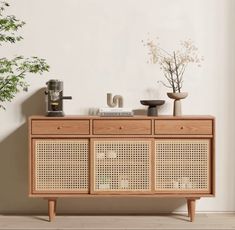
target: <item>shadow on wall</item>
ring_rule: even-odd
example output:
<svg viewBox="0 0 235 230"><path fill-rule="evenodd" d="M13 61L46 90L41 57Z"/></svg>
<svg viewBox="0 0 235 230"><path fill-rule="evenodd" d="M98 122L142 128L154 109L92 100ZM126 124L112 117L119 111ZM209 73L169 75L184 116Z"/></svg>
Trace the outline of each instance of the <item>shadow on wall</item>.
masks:
<svg viewBox="0 0 235 230"><path fill-rule="evenodd" d="M0 194L0 213L3 214L24 214L29 213L31 214L42 213L46 214L47 210L47 204L45 200L38 198L28 198L28 138L27 123L25 123L17 129L0 143L0 181L1 185ZM58 203L58 213L99 214L153 214L161 212L172 212L185 203L185 200L181 199L173 199L136 198L78 198L76 199L60 199ZM22 103L22 114L25 118L25 120L32 115L42 115L45 113L44 98L44 88L39 90L29 98Z"/></svg>
<svg viewBox="0 0 235 230"><path fill-rule="evenodd" d="M45 97L44 90L45 92L45 88L46 87L42 88L37 91L23 102L22 105L21 109L22 115L25 119L26 121L28 117L34 115L44 115L45 113Z"/></svg>
<svg viewBox="0 0 235 230"><path fill-rule="evenodd" d="M0 184L1 182L0 191L0 213L7 213L30 212L30 209L27 208L30 201L27 196L28 192L28 152L27 123L25 123L18 128L12 133L2 141L0 143ZM31 97L27 98L23 103L21 108L22 116L26 122L30 115L36 114L40 115L44 114L45 109L44 106L44 87L34 93Z"/></svg>

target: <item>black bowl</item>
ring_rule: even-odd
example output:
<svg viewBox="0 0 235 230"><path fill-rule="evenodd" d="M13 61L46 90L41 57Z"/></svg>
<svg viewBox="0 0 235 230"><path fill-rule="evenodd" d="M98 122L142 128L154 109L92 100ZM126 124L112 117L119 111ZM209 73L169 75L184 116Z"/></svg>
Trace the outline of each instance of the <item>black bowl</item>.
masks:
<svg viewBox="0 0 235 230"><path fill-rule="evenodd" d="M157 106L163 105L166 102L163 100L142 100L139 102L143 105L149 106L148 109L147 115L150 116L158 116L158 113Z"/></svg>
<svg viewBox="0 0 235 230"><path fill-rule="evenodd" d="M165 100L142 100L139 102L143 105L150 106L152 107L153 106L163 105L165 102Z"/></svg>

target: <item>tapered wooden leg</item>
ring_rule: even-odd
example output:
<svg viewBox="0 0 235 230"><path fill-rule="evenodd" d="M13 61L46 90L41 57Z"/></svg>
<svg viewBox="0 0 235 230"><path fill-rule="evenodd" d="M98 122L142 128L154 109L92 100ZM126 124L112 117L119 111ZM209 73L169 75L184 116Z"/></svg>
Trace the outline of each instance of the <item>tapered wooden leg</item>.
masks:
<svg viewBox="0 0 235 230"><path fill-rule="evenodd" d="M188 213L189 218L190 216L190 221L193 222L195 218L195 213L196 203L196 199L194 198L189 198L187 199Z"/></svg>
<svg viewBox="0 0 235 230"><path fill-rule="evenodd" d="M48 199L48 209L49 221L51 222L55 216L56 214L56 199Z"/></svg>
<svg viewBox="0 0 235 230"><path fill-rule="evenodd" d="M188 217L190 217L190 211L188 211L192 208L190 206L190 202L191 201L187 200L187 205L188 213Z"/></svg>
<svg viewBox="0 0 235 230"><path fill-rule="evenodd" d="M56 216L57 206L57 199L55 199L55 207L54 212Z"/></svg>

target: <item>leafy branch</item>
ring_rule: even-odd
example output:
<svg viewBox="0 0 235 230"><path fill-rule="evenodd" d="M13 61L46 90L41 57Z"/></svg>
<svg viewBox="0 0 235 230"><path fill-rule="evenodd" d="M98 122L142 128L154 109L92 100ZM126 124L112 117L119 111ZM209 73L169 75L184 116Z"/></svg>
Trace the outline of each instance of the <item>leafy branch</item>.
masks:
<svg viewBox="0 0 235 230"><path fill-rule="evenodd" d="M11 59L4 58L0 58L0 108L5 109L5 107L1 104L6 101L10 102L16 95L16 94L22 90L26 91L29 86L25 79L28 74L41 74L46 71L49 71L49 65L47 64L45 59L39 58L34 56L29 58L26 58L22 56L18 56ZM3 45L3 43L16 43L24 38L18 34L18 30L24 26L25 22L18 19L13 15L4 15L5 9L11 5L5 1L0 1L0 45Z"/></svg>

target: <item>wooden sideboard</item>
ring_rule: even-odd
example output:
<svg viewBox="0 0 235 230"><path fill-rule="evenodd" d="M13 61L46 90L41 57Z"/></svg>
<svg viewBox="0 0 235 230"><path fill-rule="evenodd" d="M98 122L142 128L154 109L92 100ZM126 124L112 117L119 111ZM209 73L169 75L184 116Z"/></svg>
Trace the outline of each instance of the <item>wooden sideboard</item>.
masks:
<svg viewBox="0 0 235 230"><path fill-rule="evenodd" d="M32 116L29 120L29 197L41 197L48 200L48 212L50 221L55 217L57 199L61 197L90 197L107 196L112 197L123 196L134 197L138 196L145 197L167 197L186 198L188 207L188 214L192 222L195 217L195 201L202 197L210 197L215 195L215 121L213 116L182 116L178 117L168 116L149 117L145 116L125 117L72 116L58 117Z"/></svg>

